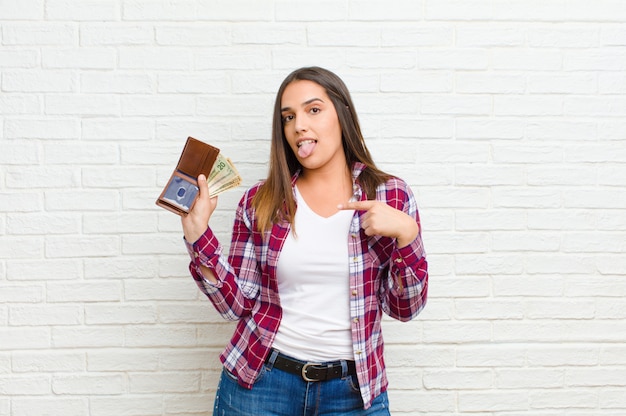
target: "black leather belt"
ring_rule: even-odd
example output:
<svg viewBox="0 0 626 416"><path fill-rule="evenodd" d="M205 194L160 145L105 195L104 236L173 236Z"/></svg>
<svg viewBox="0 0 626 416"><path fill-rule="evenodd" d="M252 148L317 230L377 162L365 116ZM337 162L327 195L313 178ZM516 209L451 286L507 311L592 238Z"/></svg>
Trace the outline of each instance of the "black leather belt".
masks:
<svg viewBox="0 0 626 416"><path fill-rule="evenodd" d="M279 353L273 363L273 367L293 374L300 375L306 382L313 382L324 381L342 377L343 373L343 368L342 361L338 361L326 363L313 363L301 361L291 358ZM344 360L347 365L347 375L356 375L356 366L354 361ZM273 355L270 353L269 358Z"/></svg>

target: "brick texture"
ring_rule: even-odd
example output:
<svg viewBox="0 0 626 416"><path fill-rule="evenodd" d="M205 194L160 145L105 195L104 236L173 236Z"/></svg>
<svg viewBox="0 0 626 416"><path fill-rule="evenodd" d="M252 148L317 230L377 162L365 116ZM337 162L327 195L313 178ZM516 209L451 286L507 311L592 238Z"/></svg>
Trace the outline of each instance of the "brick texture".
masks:
<svg viewBox="0 0 626 416"><path fill-rule="evenodd" d="M320 65L339 73L351 89L370 148L379 166L408 180L418 197L431 272L430 301L420 318L406 324L384 319L393 415L610 416L626 414L626 94L626 8L621 0L349 0L308 2L287 0L0 0L0 416L65 415L132 415L139 416L210 415L219 372L218 354L232 333L232 323L222 321L189 277L179 218L153 205L188 135L209 141L234 160L245 181L239 189L222 195L212 224L226 246L241 191L266 175L273 98L281 79L297 66Z"/></svg>

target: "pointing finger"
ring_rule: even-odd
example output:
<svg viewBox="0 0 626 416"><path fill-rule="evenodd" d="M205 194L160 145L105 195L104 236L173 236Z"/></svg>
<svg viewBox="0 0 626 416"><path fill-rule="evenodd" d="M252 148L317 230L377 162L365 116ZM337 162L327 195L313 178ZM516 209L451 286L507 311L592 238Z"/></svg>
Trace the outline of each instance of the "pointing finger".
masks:
<svg viewBox="0 0 626 416"><path fill-rule="evenodd" d="M376 202L377 201L369 200L368 201L364 201L348 202L344 204L340 204L336 207L340 210L349 210L366 211L370 209L375 206Z"/></svg>

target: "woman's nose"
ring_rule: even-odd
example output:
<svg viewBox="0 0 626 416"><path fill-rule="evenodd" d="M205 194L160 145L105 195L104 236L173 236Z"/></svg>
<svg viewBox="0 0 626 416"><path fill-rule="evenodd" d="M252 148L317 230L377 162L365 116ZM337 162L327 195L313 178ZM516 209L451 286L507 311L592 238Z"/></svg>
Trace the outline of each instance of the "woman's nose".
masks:
<svg viewBox="0 0 626 416"><path fill-rule="evenodd" d="M306 118L301 116L297 116L295 119L295 128L296 132L302 132L307 131L308 127L308 125L306 121Z"/></svg>

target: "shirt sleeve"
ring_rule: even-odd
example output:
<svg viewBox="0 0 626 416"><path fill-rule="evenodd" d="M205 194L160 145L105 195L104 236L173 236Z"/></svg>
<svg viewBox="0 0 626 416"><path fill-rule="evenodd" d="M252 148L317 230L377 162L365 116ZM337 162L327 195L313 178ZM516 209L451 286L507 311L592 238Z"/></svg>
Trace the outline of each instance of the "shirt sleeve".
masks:
<svg viewBox="0 0 626 416"><path fill-rule="evenodd" d="M420 220L416 202L413 194L409 187L400 180L393 194L396 199L395 204L397 208L402 210L416 220L420 231L413 242L403 248L394 247L392 251L386 281L382 282L382 303L385 313L394 318L403 321L411 320L419 314L426 304L428 287L428 265L422 239L422 233Z"/></svg>
<svg viewBox="0 0 626 416"><path fill-rule="evenodd" d="M189 269L193 278L200 289L209 299L213 304L218 312L227 320L236 320L250 314L259 291L260 274L256 259L253 239L252 224L247 219L245 213L245 206L246 196L244 196L237 209L233 230L230 254L227 258L223 253L223 249L217 238L209 226L205 232L195 243L185 242L190 258ZM203 275L201 266L205 266L213 272L217 282L212 282Z"/></svg>

